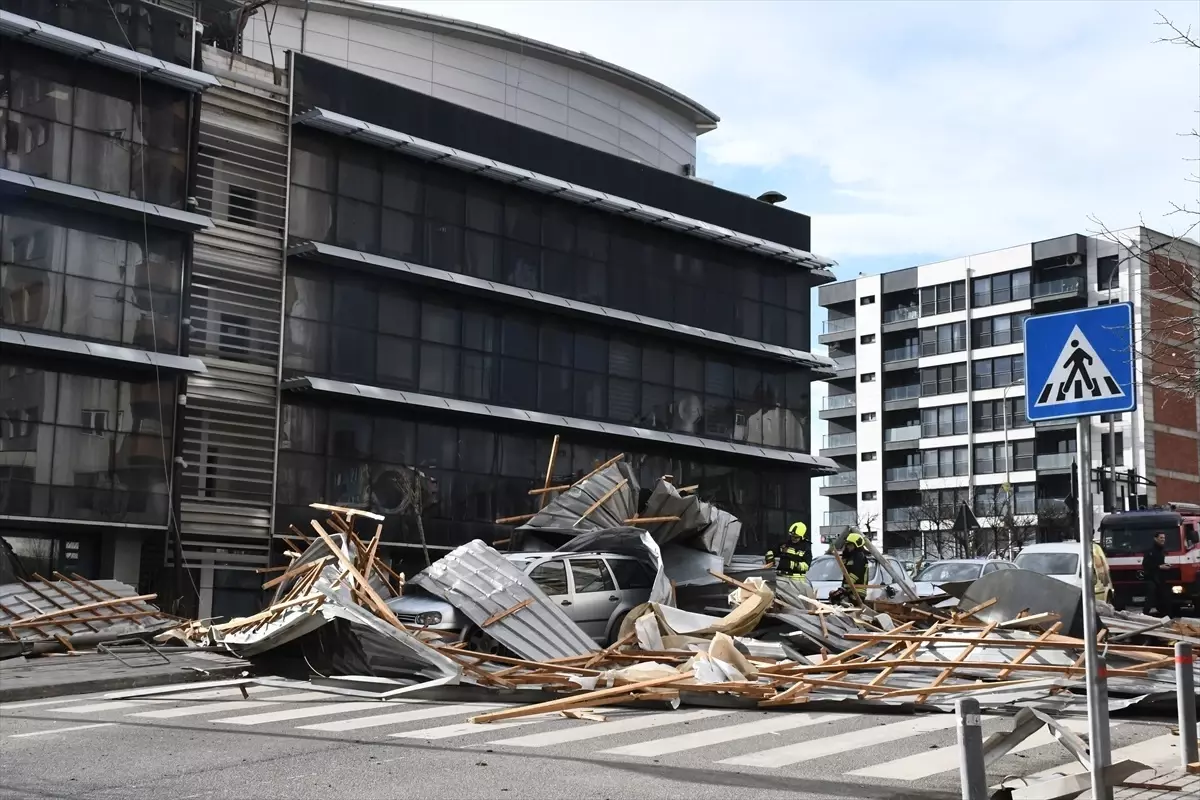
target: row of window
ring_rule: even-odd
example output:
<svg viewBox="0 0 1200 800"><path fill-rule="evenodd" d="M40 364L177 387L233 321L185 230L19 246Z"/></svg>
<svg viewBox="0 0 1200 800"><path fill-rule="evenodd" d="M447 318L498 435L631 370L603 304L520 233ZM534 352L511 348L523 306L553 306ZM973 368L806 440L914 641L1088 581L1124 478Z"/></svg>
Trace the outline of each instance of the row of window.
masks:
<svg viewBox="0 0 1200 800"><path fill-rule="evenodd" d="M810 278L804 270L724 248L513 187L331 137L304 134L294 141L290 233L294 237L322 241L531 289L776 344L808 349Z"/></svg>
<svg viewBox="0 0 1200 800"><path fill-rule="evenodd" d="M10 58L0 62L0 167L172 207L182 207L186 190L186 166L190 115L188 93L105 69L101 70L43 49L10 43L5 48Z"/></svg>
<svg viewBox="0 0 1200 800"><path fill-rule="evenodd" d="M884 350L883 359L885 363L901 360L960 352L968 349L966 322L955 322L922 329L918 335L906 338L901 345ZM972 341L975 348L1004 345L1023 341L1023 321L1030 314L1024 313L972 320ZM861 337L864 343L874 342L874 334Z"/></svg>
<svg viewBox="0 0 1200 800"><path fill-rule="evenodd" d="M805 370L774 363L743 361L738 367L728 358L671 343L654 344L583 324L570 328L521 313L496 314L480 303L372 281L330 280L321 272L294 270L288 277L283 366L291 373L332 376L387 387L463 398L521 408L801 450L807 449L809 384Z"/></svg>
<svg viewBox="0 0 1200 800"><path fill-rule="evenodd" d="M1026 269L1003 274L974 278L972 282L972 307L983 307L1028 299L1031 295L1031 272Z"/></svg>
<svg viewBox="0 0 1200 800"><path fill-rule="evenodd" d="M480 427L441 425L380 414L356 413L288 403L281 408L278 496L281 505L301 507L319 498L332 504L369 508L386 515L385 528L400 524L400 509L415 479L423 488L427 533L432 544L455 546L478 534L488 538L499 530L493 523L497 518L528 513L537 506L529 490L542 485L550 455L550 435L500 433ZM662 475L673 474L677 483L700 484L699 495L738 516L743 524L742 545L755 548L786 531L788 521L808 519L809 474L802 470L759 470L730 466L715 460L679 460L654 453L626 454L642 487L651 489ZM613 455L612 449L564 440L558 445L552 477L555 483L568 483L585 475ZM420 471L414 479L413 465Z"/></svg>
<svg viewBox="0 0 1200 800"><path fill-rule="evenodd" d="M1005 345L1024 342L1024 320L1031 315L1027 312L1022 313L999 315L994 317L972 320L972 340L976 348Z"/></svg>
<svg viewBox="0 0 1200 800"><path fill-rule="evenodd" d="M182 66L191 67L194 49L192 17L168 9L154 0L124 0L116 3L105 0L75 0L71 2L47 2L43 0L0 0L0 9L62 28Z"/></svg>

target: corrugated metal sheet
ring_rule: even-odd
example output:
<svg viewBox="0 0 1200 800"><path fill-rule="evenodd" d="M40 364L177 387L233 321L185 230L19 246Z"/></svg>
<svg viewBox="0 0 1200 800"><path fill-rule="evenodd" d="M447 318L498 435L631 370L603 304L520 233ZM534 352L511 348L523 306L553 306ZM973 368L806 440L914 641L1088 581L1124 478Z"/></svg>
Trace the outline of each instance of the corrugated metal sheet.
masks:
<svg viewBox="0 0 1200 800"><path fill-rule="evenodd" d="M558 494L534 517L517 529L574 535L590 531L626 527L625 520L636 516L640 490L636 477L628 463L621 461L600 471L569 489ZM600 500L604 501L584 518L583 514Z"/></svg>
<svg viewBox="0 0 1200 800"><path fill-rule="evenodd" d="M534 660L547 660L587 654L595 651L595 644L537 585L494 549L477 539L456 549L411 579L410 583L450 603L500 643L523 658ZM529 605L506 615L489 625L485 625L489 620L527 601L532 600Z"/></svg>

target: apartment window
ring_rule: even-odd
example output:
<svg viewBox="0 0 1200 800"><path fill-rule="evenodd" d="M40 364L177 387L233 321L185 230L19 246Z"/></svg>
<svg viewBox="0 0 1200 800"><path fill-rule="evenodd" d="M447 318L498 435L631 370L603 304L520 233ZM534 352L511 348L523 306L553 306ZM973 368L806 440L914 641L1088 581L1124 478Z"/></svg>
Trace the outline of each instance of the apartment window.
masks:
<svg viewBox="0 0 1200 800"><path fill-rule="evenodd" d="M861 460L865 462L868 461L875 461L877 458L877 452L873 451L870 451L862 453Z"/></svg>
<svg viewBox="0 0 1200 800"><path fill-rule="evenodd" d="M974 377L973 388L977 390L1003 387L1022 384L1024 380L1024 360L1023 356L1014 355L973 361L973 373Z"/></svg>
<svg viewBox="0 0 1200 800"><path fill-rule="evenodd" d="M865 412L860 415L860 421L865 422L875 422L877 419L877 412Z"/></svg>
<svg viewBox="0 0 1200 800"><path fill-rule="evenodd" d="M1120 285L1119 259L1117 255L1098 257L1097 262L1097 290L1117 290Z"/></svg>
<svg viewBox="0 0 1200 800"><path fill-rule="evenodd" d="M867 501L875 501L877 498L877 491L865 491L861 493L862 500Z"/></svg>
<svg viewBox="0 0 1200 800"><path fill-rule="evenodd" d="M860 344L874 344L876 341L876 334L872 333L873 334L865 334L860 337Z"/></svg>
<svg viewBox="0 0 1200 800"><path fill-rule="evenodd" d="M967 349L966 322L958 322L922 329L920 333L920 356L930 356L963 351Z"/></svg>
<svg viewBox="0 0 1200 800"><path fill-rule="evenodd" d="M964 310L966 306L966 285L964 280L951 283L946 283L931 287L925 287L920 290L920 313L922 317Z"/></svg>
<svg viewBox="0 0 1200 800"><path fill-rule="evenodd" d="M966 488L947 488L938 490L929 490L922 492L922 514L930 521L936 523L950 523L956 519L961 504L967 500L968 494Z"/></svg>
<svg viewBox="0 0 1200 800"><path fill-rule="evenodd" d="M949 448L927 449L921 451L922 463L922 478L942 478L968 475L968 450L966 446Z"/></svg>
<svg viewBox="0 0 1200 800"><path fill-rule="evenodd" d="M861 297L860 300L860 305L865 306L873 304L877 301L874 295Z"/></svg>
<svg viewBox="0 0 1200 800"><path fill-rule="evenodd" d="M967 404L956 405L922 409L921 414L922 437L929 438L952 435L960 435L968 433Z"/></svg>
<svg viewBox="0 0 1200 800"><path fill-rule="evenodd" d="M861 376L860 381L863 383L868 383L875 382L876 378L876 373L866 373Z"/></svg>
<svg viewBox="0 0 1200 800"><path fill-rule="evenodd" d="M1033 440L1025 440L1011 443L1011 447L1012 467L1013 471L1027 471L1034 470L1036 466L1035 444Z"/></svg>
<svg viewBox="0 0 1200 800"><path fill-rule="evenodd" d="M935 367L923 368L920 373L921 381L921 396L934 396L967 391L967 364L954 364Z"/></svg>
<svg viewBox="0 0 1200 800"><path fill-rule="evenodd" d="M975 432L987 432L1026 427L1031 425L1025 416L1025 398L1009 398L999 400L977 401L974 405L974 426Z"/></svg>
<svg viewBox="0 0 1200 800"><path fill-rule="evenodd" d="M972 336L973 346L977 348L1004 345L1023 342L1023 329L1024 321L1029 315L1028 311L1023 313L1001 315L972 321Z"/></svg>
<svg viewBox="0 0 1200 800"><path fill-rule="evenodd" d="M1030 298L1030 270L1021 270L1014 272L973 279L972 292L973 307L983 307Z"/></svg>
<svg viewBox="0 0 1200 800"><path fill-rule="evenodd" d="M1102 464L1105 466L1114 466L1113 455L1112 438L1108 433L1104 433L1101 440L1102 448ZM1114 434L1116 443L1115 454L1115 466L1124 466L1124 450L1123 433L1117 432Z"/></svg>

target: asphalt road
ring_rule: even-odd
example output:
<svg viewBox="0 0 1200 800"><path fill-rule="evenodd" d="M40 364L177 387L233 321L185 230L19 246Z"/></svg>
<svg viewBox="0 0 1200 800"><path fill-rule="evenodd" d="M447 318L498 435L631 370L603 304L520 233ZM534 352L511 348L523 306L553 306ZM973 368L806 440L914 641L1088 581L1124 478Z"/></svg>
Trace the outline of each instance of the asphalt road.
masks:
<svg viewBox="0 0 1200 800"><path fill-rule="evenodd" d="M491 705L416 701L379 703L292 689L251 688L248 701L235 689L188 689L154 700L112 700L99 695L0 706L0 799L95 798L106 800L274 800L349 800L408 797L436 800L546 800L703 799L849 798L947 800L957 797L957 756L953 715L868 714L709 709L597 709L606 722L549 716L489 725L465 724L466 719ZM1112 730L1113 749L1142 761L1177 762L1168 723L1121 721ZM990 770L993 784L1007 776L1074 770L1063 748L1042 733ZM1006 717L986 717L985 734L1010 726ZM1071 723L1085 731L1085 720Z"/></svg>

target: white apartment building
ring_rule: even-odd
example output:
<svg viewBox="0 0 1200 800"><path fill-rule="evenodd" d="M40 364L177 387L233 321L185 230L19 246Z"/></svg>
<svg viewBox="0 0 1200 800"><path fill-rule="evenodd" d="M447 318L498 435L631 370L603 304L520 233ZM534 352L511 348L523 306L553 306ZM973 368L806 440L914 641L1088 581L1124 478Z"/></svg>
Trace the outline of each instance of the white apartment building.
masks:
<svg viewBox="0 0 1200 800"><path fill-rule="evenodd" d="M819 491L829 505L818 520L822 536L830 537L855 524L889 552L914 559L960 554L964 543L948 531L963 500L970 503L984 528L982 544L973 543L974 552L1028 542L1072 537L1073 467L1077 445L1074 420L1031 424L1025 417L1023 320L1026 316L1130 300L1135 305L1135 336L1142 336L1167 293L1158 290L1148 253L1166 237L1139 227L1111 239L1074 234L987 253L821 286L818 302L830 315L819 338L839 366L818 416L828 424L819 455L835 459L843 471L821 480ZM1106 480L1093 481L1095 519L1107 510L1200 499L1200 441L1197 400L1147 384L1148 359L1138 355L1139 410L1093 419L1092 465L1109 467ZM1185 242L1185 258L1196 264L1200 248Z"/></svg>

